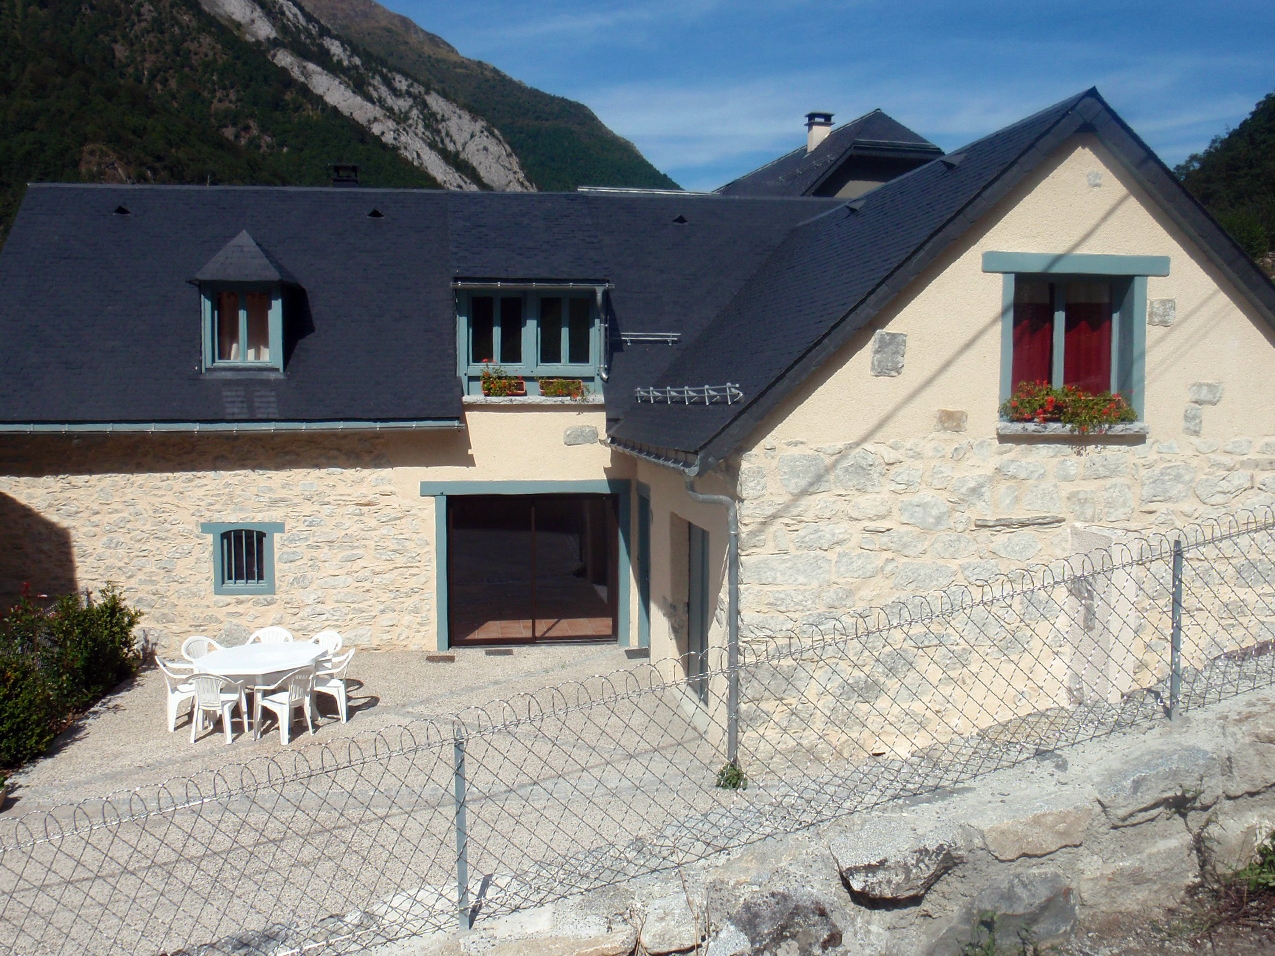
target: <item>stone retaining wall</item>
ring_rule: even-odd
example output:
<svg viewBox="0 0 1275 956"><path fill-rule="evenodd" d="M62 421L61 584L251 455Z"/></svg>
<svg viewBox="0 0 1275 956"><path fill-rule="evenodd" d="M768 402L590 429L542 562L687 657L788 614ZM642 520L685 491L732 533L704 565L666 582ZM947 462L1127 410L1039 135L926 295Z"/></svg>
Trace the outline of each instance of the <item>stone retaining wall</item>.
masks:
<svg viewBox="0 0 1275 956"><path fill-rule="evenodd" d="M1187 718L1041 755L1039 759L982 777L957 791L940 791L855 814L819 828L734 849L705 861L495 919L480 917L471 933L443 933L378 947L377 956L508 956L530 952L576 956L687 953L746 956L780 953L955 956L974 935L980 918L994 914L1000 946L1017 952L1020 930L1053 952L1093 952L1170 914L1210 872L1231 872L1245 865L1275 824L1275 698L1268 690L1195 711Z"/></svg>

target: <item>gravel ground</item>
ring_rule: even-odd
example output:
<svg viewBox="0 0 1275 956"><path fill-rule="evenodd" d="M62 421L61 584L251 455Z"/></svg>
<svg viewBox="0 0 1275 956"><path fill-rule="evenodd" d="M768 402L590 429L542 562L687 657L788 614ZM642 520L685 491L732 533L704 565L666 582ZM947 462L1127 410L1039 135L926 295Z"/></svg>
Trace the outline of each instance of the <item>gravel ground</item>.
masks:
<svg viewBox="0 0 1275 956"><path fill-rule="evenodd" d="M62 735L52 753L12 777L13 792L1 818L126 790L151 787L168 779L185 777L293 749L300 749L433 716L447 715L563 682L645 665L646 659L632 659L613 644L516 647L511 656L491 656L482 648L456 649L454 663L430 663L423 652L357 652L349 668L350 720L342 726L330 697L320 700L322 719L313 738L300 725L288 749L281 746L276 728L256 742L234 721L234 743L226 747L220 726L190 744L188 718L180 713L175 734L165 728L165 681L154 667L113 693Z"/></svg>

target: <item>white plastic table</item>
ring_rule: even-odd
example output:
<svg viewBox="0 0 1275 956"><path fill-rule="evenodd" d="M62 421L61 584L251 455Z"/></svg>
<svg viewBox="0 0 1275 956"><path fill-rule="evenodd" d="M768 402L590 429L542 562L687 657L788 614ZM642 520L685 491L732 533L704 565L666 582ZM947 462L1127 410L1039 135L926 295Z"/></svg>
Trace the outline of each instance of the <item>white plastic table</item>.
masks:
<svg viewBox="0 0 1275 956"><path fill-rule="evenodd" d="M327 653L321 645L305 642L285 642L274 644L257 643L224 648L198 658L194 663L195 672L222 676L248 683L251 688L269 688L291 671L312 665ZM254 695L253 720L254 739L259 737L260 705L261 695Z"/></svg>

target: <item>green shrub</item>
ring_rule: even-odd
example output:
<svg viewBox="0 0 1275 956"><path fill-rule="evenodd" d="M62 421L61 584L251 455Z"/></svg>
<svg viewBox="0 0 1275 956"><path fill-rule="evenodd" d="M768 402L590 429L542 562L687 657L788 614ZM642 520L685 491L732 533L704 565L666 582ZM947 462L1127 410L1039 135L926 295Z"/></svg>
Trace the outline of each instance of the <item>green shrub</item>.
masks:
<svg viewBox="0 0 1275 956"><path fill-rule="evenodd" d="M53 739L72 719L92 706L120 682L138 673L143 655L134 647L133 630L142 613L127 606L114 588L108 586L96 601L89 591L59 597L48 609L37 606L25 595L0 621L0 768L13 768L46 752Z"/></svg>

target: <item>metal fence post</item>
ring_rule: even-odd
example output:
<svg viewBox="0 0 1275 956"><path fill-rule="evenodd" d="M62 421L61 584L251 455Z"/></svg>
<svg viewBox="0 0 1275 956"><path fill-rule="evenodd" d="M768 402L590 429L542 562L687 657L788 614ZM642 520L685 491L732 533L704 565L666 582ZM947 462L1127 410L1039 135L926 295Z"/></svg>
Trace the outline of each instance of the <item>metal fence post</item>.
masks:
<svg viewBox="0 0 1275 956"><path fill-rule="evenodd" d="M1176 720L1179 715L1181 684L1181 641L1182 619L1183 557L1182 540L1178 539L1173 542L1172 586L1171 651L1169 697L1169 720Z"/></svg>
<svg viewBox="0 0 1275 956"><path fill-rule="evenodd" d="M468 880L466 799L467 791L465 764L465 738L457 733L454 737L454 794L457 861L456 866L458 914L459 927L462 931L471 929L468 893Z"/></svg>

